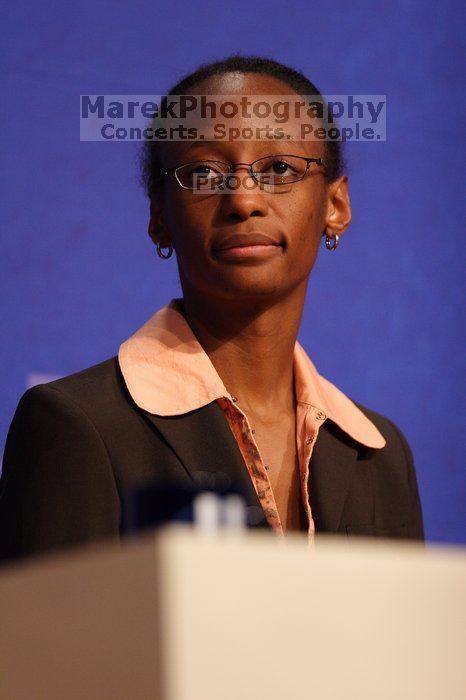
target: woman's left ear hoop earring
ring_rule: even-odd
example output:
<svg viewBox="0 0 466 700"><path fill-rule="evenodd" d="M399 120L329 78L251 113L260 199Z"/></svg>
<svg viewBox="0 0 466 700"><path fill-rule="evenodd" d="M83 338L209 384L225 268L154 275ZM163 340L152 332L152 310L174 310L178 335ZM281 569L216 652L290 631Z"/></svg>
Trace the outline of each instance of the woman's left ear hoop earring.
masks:
<svg viewBox="0 0 466 700"><path fill-rule="evenodd" d="M161 258L166 259L170 258L173 252L173 246L170 241L167 246L162 246L161 246L159 242L156 245L157 253ZM162 247L164 248L167 247L168 249L167 255L162 252Z"/></svg>
<svg viewBox="0 0 466 700"><path fill-rule="evenodd" d="M330 250L336 250L337 247L339 242L339 235L337 234L333 235L335 236L330 236L326 234L325 244L327 249Z"/></svg>

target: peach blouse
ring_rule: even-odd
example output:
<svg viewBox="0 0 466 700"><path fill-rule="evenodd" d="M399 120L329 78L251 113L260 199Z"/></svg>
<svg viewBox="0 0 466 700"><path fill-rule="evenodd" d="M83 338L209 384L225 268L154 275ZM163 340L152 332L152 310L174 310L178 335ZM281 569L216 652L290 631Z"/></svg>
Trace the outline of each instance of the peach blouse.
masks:
<svg viewBox="0 0 466 700"><path fill-rule="evenodd" d="M236 403L236 399L228 392L210 359L195 336L182 312L179 299L174 298L151 317L148 321L120 346L118 356L121 369L127 387L136 404L150 413L162 416L178 415L197 409L215 400L222 408L244 459L245 464L268 522L277 535L283 537L284 533L268 474L268 467L264 463L247 416ZM345 394L319 374L300 343L295 341L293 368L297 404L296 425L296 440L301 481L301 497L307 517L309 542L313 541L314 527L307 485L309 478L309 461L321 426L325 420L330 419L355 440L371 448L383 448L386 441L376 427Z"/></svg>

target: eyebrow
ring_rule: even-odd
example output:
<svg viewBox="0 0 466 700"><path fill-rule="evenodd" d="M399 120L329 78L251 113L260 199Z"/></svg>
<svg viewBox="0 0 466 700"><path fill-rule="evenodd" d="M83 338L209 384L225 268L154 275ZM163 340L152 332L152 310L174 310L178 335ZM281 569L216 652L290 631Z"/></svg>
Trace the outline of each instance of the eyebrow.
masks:
<svg viewBox="0 0 466 700"><path fill-rule="evenodd" d="M265 149L264 154L257 155L257 159L267 155L284 154L288 153L287 148L287 144L293 144L294 147L300 145L299 150L304 154L305 150L303 146L304 141L301 139L295 139L292 134L285 133L285 139L264 139L231 141L226 139L222 140L202 140L198 139L187 144L185 149L180 151L178 155L181 157L189 156L192 151L196 151L203 148L216 150L220 144L240 143L245 142L249 143L252 142L262 143L266 142L270 148L268 153ZM269 153L273 146L276 153ZM202 158L205 160L213 158ZM287 134L291 138L286 138ZM226 157L221 154L220 157ZM301 155L297 153L295 155ZM178 141L177 143L182 143Z"/></svg>

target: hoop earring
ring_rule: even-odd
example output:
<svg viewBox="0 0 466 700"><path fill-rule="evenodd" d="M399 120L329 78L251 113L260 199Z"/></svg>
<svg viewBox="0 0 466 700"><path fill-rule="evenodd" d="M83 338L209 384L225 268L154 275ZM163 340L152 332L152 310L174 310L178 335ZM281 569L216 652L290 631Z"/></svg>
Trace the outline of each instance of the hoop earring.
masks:
<svg viewBox="0 0 466 700"><path fill-rule="evenodd" d="M333 235L335 236L330 236L326 233L325 244L327 249L330 250L336 250L337 247L339 242L339 235L337 234Z"/></svg>
<svg viewBox="0 0 466 700"><path fill-rule="evenodd" d="M167 246L162 246L161 246L159 242L158 241L156 245L157 253L161 258L166 259L170 258L173 252L173 247L171 242L169 242ZM161 249L165 247L166 247L168 248L168 250L167 254L164 254Z"/></svg>

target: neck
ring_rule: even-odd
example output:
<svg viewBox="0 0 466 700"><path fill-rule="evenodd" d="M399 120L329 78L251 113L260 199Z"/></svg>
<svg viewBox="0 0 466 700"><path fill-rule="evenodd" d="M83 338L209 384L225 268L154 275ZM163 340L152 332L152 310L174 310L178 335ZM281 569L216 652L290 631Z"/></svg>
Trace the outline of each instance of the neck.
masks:
<svg viewBox="0 0 466 700"><path fill-rule="evenodd" d="M257 301L242 302L211 298L200 298L193 293L185 294L183 301L184 313L190 326L218 373L230 394L237 398L238 405L246 412L265 419L273 415L278 420L280 415L294 413L295 403L293 372L293 361L294 349L302 315L306 289L305 284L278 301L261 303Z"/></svg>

